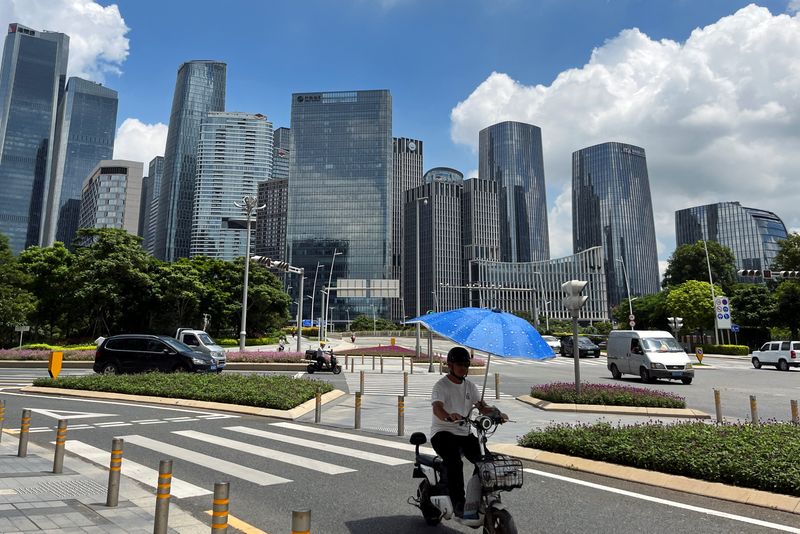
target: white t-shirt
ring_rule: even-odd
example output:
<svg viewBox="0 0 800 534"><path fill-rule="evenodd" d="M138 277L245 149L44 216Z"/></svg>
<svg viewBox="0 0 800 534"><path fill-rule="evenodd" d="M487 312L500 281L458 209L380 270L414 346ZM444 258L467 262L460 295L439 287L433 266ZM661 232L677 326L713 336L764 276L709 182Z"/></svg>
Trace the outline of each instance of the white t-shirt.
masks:
<svg viewBox="0 0 800 534"><path fill-rule="evenodd" d="M472 407L480 401L480 394L476 385L467 379L461 384L457 384L451 381L446 375L436 382L432 390L431 403L439 401L443 403L444 408L447 413L457 413L465 418ZM469 435L470 429L468 424L461 425L457 422L444 421L433 415L430 435L431 437L440 431L448 431L455 435Z"/></svg>

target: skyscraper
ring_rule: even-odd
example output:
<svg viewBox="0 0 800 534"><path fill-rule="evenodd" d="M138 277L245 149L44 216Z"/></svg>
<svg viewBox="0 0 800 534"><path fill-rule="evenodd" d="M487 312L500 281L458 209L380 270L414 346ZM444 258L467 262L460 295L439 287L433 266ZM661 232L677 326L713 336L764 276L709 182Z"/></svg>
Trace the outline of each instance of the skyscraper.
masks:
<svg viewBox="0 0 800 534"><path fill-rule="evenodd" d="M113 155L118 102L117 92L94 82L71 76L67 82L66 90L59 103L53 152L52 170L42 230L42 244L47 247L57 240L71 246L78 224L79 207L83 182L99 161L111 159Z"/></svg>
<svg viewBox="0 0 800 534"><path fill-rule="evenodd" d="M715 241L731 249L735 256L737 269L753 269L757 270L770 269L779 249L779 241L788 238L787 230L781 219L775 214L769 211L741 206L739 202L721 202L713 204L692 207L676 211L675 216L676 245L693 244L702 239Z"/></svg>
<svg viewBox="0 0 800 534"><path fill-rule="evenodd" d="M393 138L392 205L392 248L391 255L392 278L400 280L401 286L401 295L403 295L403 270L404 222L404 212L405 192L422 184L423 178L423 144L420 140L404 138ZM404 320L407 311L411 310L404 295L402 299L391 300L391 318L398 322Z"/></svg>
<svg viewBox="0 0 800 534"><path fill-rule="evenodd" d="M159 259L170 261L189 256L198 145L201 121L212 111L224 111L226 88L226 64L221 62L199 60L183 63L178 70L164 157L164 172L160 188L154 252Z"/></svg>
<svg viewBox="0 0 800 534"><path fill-rule="evenodd" d="M273 138L272 167L271 179L277 180L280 179L285 179L289 177L289 166L291 146L291 129L282 127L274 130Z"/></svg>
<svg viewBox="0 0 800 534"><path fill-rule="evenodd" d="M69 37L61 33L36 31L13 22L9 27L5 42L0 70L0 191L0 232L8 236L11 249L16 254L28 246L39 244L44 202L51 171L50 166L56 119L56 107L65 87L69 42Z"/></svg>
<svg viewBox="0 0 800 534"><path fill-rule="evenodd" d="M462 217L463 263L462 285L466 285L471 281L479 281L479 276L474 263L477 259L498 262L500 257L500 244L498 188L498 181L476 178L464 180L464 191L462 197ZM478 292L462 291L464 305L471 306L478 306ZM471 268L476 272L470 273Z"/></svg>
<svg viewBox="0 0 800 534"><path fill-rule="evenodd" d="M652 205L645 151L641 147L615 142L608 142L575 151L572 156L572 202L574 251L578 253L596 246L603 246L610 308L627 298L626 273L631 296L653 294L660 290L657 252Z"/></svg>
<svg viewBox="0 0 800 534"><path fill-rule="evenodd" d="M143 238L143 248L154 255L155 237L158 213L158 206L161 183L163 178L164 156L157 156L150 161L149 165L148 176L151 182L149 186L150 192L150 198L144 223L145 227Z"/></svg>
<svg viewBox="0 0 800 534"><path fill-rule="evenodd" d="M123 229L136 236L138 225L143 167L143 163L125 160L104 160L99 162L83 183L80 211L79 228L112 228Z"/></svg>
<svg viewBox="0 0 800 534"><path fill-rule="evenodd" d="M241 202L243 197L257 195L257 184L265 181L270 177L272 165L273 139L272 125L264 115L233 112L210 112L202 122L197 159L197 172L191 230L190 256L202 255L220 259L229 260L246 255L247 223L246 213L234 203ZM256 216L254 212L251 216L251 233L256 229Z"/></svg>
<svg viewBox="0 0 800 534"><path fill-rule="evenodd" d="M392 100L388 90L359 91L293 94L291 117L292 145L290 158L289 203L287 243L291 265L305 268L306 273L314 273L318 262L329 267L333 262L332 285L336 286L339 279L384 280L391 278L392 156ZM365 297L339 298L335 294L331 300L334 320L347 320L348 311L354 319L357 313L372 315L373 305L377 316L387 316L388 301L380 297Z"/></svg>
<svg viewBox="0 0 800 534"><path fill-rule="evenodd" d="M501 260L509 262L529 262L549 259L549 240L541 129L535 125L508 121L489 126L479 132L479 178L496 180L498 184L501 249Z"/></svg>

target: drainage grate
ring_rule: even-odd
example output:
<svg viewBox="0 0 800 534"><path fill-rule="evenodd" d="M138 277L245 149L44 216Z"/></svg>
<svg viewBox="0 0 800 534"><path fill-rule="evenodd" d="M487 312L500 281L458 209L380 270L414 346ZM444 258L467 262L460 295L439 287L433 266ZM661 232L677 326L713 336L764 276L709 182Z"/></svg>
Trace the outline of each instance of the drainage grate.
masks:
<svg viewBox="0 0 800 534"><path fill-rule="evenodd" d="M105 494L106 488L100 484L90 480L63 480L61 481L48 481L39 483L28 487L16 488L16 492L21 495L27 495L52 494L67 498L84 496L88 494Z"/></svg>

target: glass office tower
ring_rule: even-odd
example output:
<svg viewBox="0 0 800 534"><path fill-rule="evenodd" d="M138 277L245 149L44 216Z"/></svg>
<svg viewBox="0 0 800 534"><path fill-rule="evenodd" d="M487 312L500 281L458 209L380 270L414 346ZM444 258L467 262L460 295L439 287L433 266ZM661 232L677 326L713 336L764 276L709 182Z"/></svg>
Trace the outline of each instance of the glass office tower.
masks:
<svg viewBox="0 0 800 534"><path fill-rule="evenodd" d="M391 319L396 322L401 322L406 317L411 317L413 307L414 297L409 298L405 293L403 285L403 266L405 222L404 211L404 198L407 191L422 184L423 180L423 142L417 139L403 138L393 138L392 219L392 254L391 259L392 273L391 277L401 281L401 299L391 300Z"/></svg>
<svg viewBox="0 0 800 534"><path fill-rule="evenodd" d="M479 178L498 181L501 242L501 261L516 262L529 262L549 259L549 240L541 129L534 125L509 121L493 125L480 131L479 138Z"/></svg>
<svg viewBox="0 0 800 534"><path fill-rule="evenodd" d="M291 132L290 128L281 127L274 130L273 137L272 165L271 180L287 179L289 176L289 171Z"/></svg>
<svg viewBox="0 0 800 534"><path fill-rule="evenodd" d="M157 224L158 206L160 190L163 174L164 160L164 156L157 156L150 161L148 175L150 179L150 196L149 205L146 214L146 220L144 221L143 248L154 255L155 239L155 235Z"/></svg>
<svg viewBox="0 0 800 534"><path fill-rule="evenodd" d="M49 247L56 239L70 247L78 226L79 207L83 182L99 161L111 159L113 155L118 102L117 92L94 82L71 76L67 83L65 92L59 104L53 155L52 171L42 233L42 244Z"/></svg>
<svg viewBox="0 0 800 534"><path fill-rule="evenodd" d="M744 207L738 202L722 202L713 204L698 206L676 211L675 216L676 245L691 244L704 239L717 242L731 249L736 259L737 269L770 269L779 249L779 241L788 238L788 232L782 220L775 214L769 211ZM740 281L753 281L751 277Z"/></svg>
<svg viewBox="0 0 800 534"><path fill-rule="evenodd" d="M596 246L603 246L609 306L614 307L627 297L626 273L631 296L653 294L660 290L654 222L645 151L639 147L623 143L609 142L578 150L572 154L572 196L574 252L578 253Z"/></svg>
<svg viewBox="0 0 800 534"><path fill-rule="evenodd" d="M183 63L178 71L170 118L164 158L164 172L160 188L154 253L159 259L170 261L189 256L191 233L197 153L201 122L211 111L224 111L226 88L226 63L199 60Z"/></svg>
<svg viewBox="0 0 800 534"><path fill-rule="evenodd" d="M211 112L202 123L198 149L197 168L191 234L190 257L201 255L229 261L246 254L247 220L245 211L234 203L241 204L244 196L257 196L257 184L269 179L272 167L273 135L272 125L264 115L233 112ZM251 213L251 239L256 227L256 213Z"/></svg>
<svg viewBox="0 0 800 534"><path fill-rule="evenodd" d="M51 170L52 143L55 133L56 109L65 87L69 42L69 37L63 33L41 32L14 23L9 25L3 51L2 66L0 70L0 192L0 232L8 236L12 252L18 253L26 247L39 244L44 203Z"/></svg>
<svg viewBox="0 0 800 534"><path fill-rule="evenodd" d="M292 145L290 157L289 200L287 243L291 265L305 268L306 276L313 276L318 262L326 266L325 273L330 275L329 269L333 262L332 285L336 287L338 279L386 280L391 278L392 198L392 100L388 90L359 91L293 94L291 117ZM388 316L388 300L380 297L361 297L339 298L335 294L331 299L333 321L342 322L359 314L372 315ZM318 292L328 281L326 276L316 287ZM307 291L313 291L307 282ZM315 302L322 296L317 293Z"/></svg>

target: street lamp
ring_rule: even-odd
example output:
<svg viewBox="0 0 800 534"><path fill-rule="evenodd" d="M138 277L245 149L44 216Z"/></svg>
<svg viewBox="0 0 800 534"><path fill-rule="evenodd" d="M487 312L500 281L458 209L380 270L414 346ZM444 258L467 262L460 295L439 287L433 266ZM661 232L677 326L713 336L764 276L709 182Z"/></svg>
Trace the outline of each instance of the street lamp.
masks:
<svg viewBox="0 0 800 534"><path fill-rule="evenodd" d="M252 195L247 195L243 197L241 202L234 202L235 206L245 210L247 219L246 228L246 241L244 269L243 292L242 302L241 323L239 339L239 351L245 352L247 303L249 276L250 252L251 224L251 216L253 212L262 209L267 205L258 206L257 197Z"/></svg>
<svg viewBox="0 0 800 534"><path fill-rule="evenodd" d="M372 308L373 322L373 335L375 338L376 334L376 319L375 306L374 304L370 304L371 308Z"/></svg>
<svg viewBox="0 0 800 534"><path fill-rule="evenodd" d="M328 308L330 304L330 293L331 289L332 277L335 261L335 257L344 253L340 252L335 248L332 257L331 269L330 269L328 285L327 284L328 292L326 295L325 302L325 308L323 311L324 328L323 331L324 338L327 339L327 330L328 312Z"/></svg>
<svg viewBox="0 0 800 534"><path fill-rule="evenodd" d="M549 316L548 305L552 303L552 301L544 301L545 309L546 329L547 333L548 332L550 331L549 326Z"/></svg>
<svg viewBox="0 0 800 534"><path fill-rule="evenodd" d="M617 258L616 261L620 262L622 265L628 301L629 309L629 321L630 329L633 330L635 326L634 316L632 308L632 303L629 286L629 282L626 268L624 262L622 258Z"/></svg>
<svg viewBox="0 0 800 534"><path fill-rule="evenodd" d="M437 294L435 290L432 290L431 292L433 296L434 302L434 308L436 312L439 312L439 307L438 298Z"/></svg>
<svg viewBox="0 0 800 534"><path fill-rule="evenodd" d="M325 311L324 309L325 303L325 299L328 293L325 289L320 289L321 297L321 301L322 305L321 307L319 320L318 331L318 338L320 342L323 340L323 327L325 315Z"/></svg>
<svg viewBox="0 0 800 534"><path fill-rule="evenodd" d="M428 198L426 197L418 197L415 202L416 220L415 228L416 232L415 246L416 245L415 257L416 261L416 315L417 317L421 316L420 299L420 233L419 210L420 200L427 206ZM420 342L421 330L420 323L416 322L416 345L415 349L417 361L420 357Z"/></svg>
<svg viewBox="0 0 800 534"><path fill-rule="evenodd" d="M314 300L316 289L317 275L320 267L324 267L319 261L316 267L314 280L311 297L311 311L310 315L312 327L314 320Z"/></svg>

